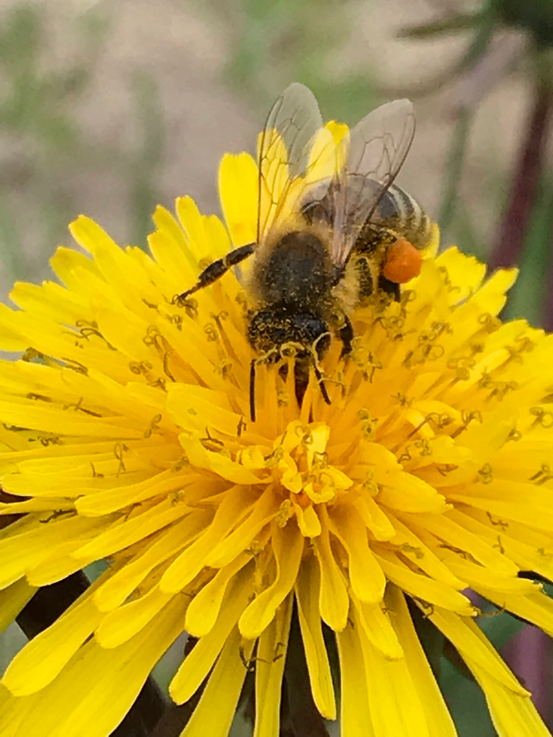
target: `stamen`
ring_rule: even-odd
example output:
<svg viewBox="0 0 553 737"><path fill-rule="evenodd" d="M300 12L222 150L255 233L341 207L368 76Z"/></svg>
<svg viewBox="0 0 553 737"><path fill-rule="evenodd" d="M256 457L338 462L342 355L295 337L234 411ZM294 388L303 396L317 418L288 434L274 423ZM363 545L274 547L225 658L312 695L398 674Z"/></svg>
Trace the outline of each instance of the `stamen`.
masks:
<svg viewBox="0 0 553 737"><path fill-rule="evenodd" d="M114 447L114 454L117 460L119 460L119 466L116 474L117 478L121 472L126 472L125 462L124 464L123 456L124 452L130 450L124 443L117 442Z"/></svg>

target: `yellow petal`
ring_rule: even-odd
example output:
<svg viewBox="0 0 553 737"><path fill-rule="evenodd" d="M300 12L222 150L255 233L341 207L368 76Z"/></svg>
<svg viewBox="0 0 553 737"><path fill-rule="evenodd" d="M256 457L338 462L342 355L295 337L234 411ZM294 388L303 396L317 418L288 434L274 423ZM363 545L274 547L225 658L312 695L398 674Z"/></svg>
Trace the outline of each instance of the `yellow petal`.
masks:
<svg viewBox="0 0 553 737"><path fill-rule="evenodd" d="M272 532L272 543L277 569L276 580L261 593L254 600L246 609L239 620L239 628L242 636L248 639L253 639L259 636L272 620L278 608L293 588L299 568L304 547L304 539L295 523L291 520L283 529L274 524Z"/></svg>
<svg viewBox="0 0 553 737"><path fill-rule="evenodd" d="M222 478L237 484L256 484L260 482L260 478L240 464L221 454L222 453L207 450L198 440L181 435L179 439L191 464L198 468L202 468L213 472Z"/></svg>
<svg viewBox="0 0 553 737"><path fill-rule="evenodd" d="M340 718L341 736L346 737L382 737L379 733L374 731L371 713L373 708L369 709L369 696L366 673L358 632L354 629L353 625L348 625L341 632L337 632L336 637L340 662L341 696L341 711Z"/></svg>
<svg viewBox="0 0 553 737"><path fill-rule="evenodd" d="M387 591L386 598L386 605L392 613L391 618L405 656L405 661L410 673L424 711L429 735L443 737L457 737L457 731L435 677L431 669L414 626L402 592L396 586L390 586Z"/></svg>
<svg viewBox="0 0 553 737"><path fill-rule="evenodd" d="M321 533L321 524L315 508L311 505L304 509L304 508L292 500L298 523L301 532L303 536L313 538L318 537Z"/></svg>
<svg viewBox="0 0 553 737"><path fill-rule="evenodd" d="M129 640L155 618L159 613L173 598L177 598L170 594L165 594L156 586L135 601L130 602L106 614L95 633L95 637L101 646L108 649L117 647Z"/></svg>
<svg viewBox="0 0 553 737"><path fill-rule="evenodd" d="M258 176L257 165L254 159L247 153L242 153L238 155L225 154L221 161L219 171L219 189L222 211L230 232L234 248L235 247L255 242L257 238L256 225L257 218Z"/></svg>
<svg viewBox="0 0 553 737"><path fill-rule="evenodd" d="M226 641L197 707L182 733L180 737L204 737L208 735L212 737L227 737L236 709L242 688L247 672L247 665L253 649L253 642L243 642L236 627ZM217 708L213 708L213 704L217 704Z"/></svg>
<svg viewBox="0 0 553 737"><path fill-rule="evenodd" d="M505 574L516 575L518 570L516 565L496 548L484 541L481 536L473 533L466 529L467 519L463 512L456 510L452 510L441 516L426 515L421 519L411 518L415 528L431 532L452 547L465 552L484 566Z"/></svg>
<svg viewBox="0 0 553 737"><path fill-rule="evenodd" d="M29 585L27 581L22 578L0 591L0 632L13 622L15 618L33 596L37 589L33 586Z"/></svg>
<svg viewBox="0 0 553 737"><path fill-rule="evenodd" d="M219 615L223 599L229 583L233 578L251 559L250 553L241 553L233 562L219 570L212 580L203 587L192 600L187 610L185 624L186 630L195 637L203 637L212 630ZM250 573L254 572L249 565Z"/></svg>
<svg viewBox="0 0 553 737"><path fill-rule="evenodd" d="M225 596L215 625L208 634L202 637L187 656L175 675L169 686L169 692L174 701L178 704L184 703L194 694L212 668L214 663L231 634L239 617L247 603L252 591L252 585L249 575L252 569L246 569L237 575L231 583ZM242 665L244 671L247 669Z"/></svg>
<svg viewBox="0 0 553 737"><path fill-rule="evenodd" d="M480 594L500 607L530 622L553 637L553 600L545 593L537 587L531 593L523 595L500 591L502 592L494 591L482 586L477 589Z"/></svg>
<svg viewBox="0 0 553 737"><path fill-rule="evenodd" d="M206 556L205 565L218 568L228 564L244 550L248 547L256 536L277 512L279 502L272 487L268 487L263 493L257 502L250 516L234 531L214 548L212 552Z"/></svg>
<svg viewBox="0 0 553 737"><path fill-rule="evenodd" d="M264 631L259 639L256 657L256 672L255 695L256 701L254 737L267 737L278 734L280 726L280 707L282 688L282 681L284 670L293 602L293 598L290 594L277 611L274 619Z"/></svg>
<svg viewBox="0 0 553 737"><path fill-rule="evenodd" d="M323 526L321 535L317 538L315 550L320 568L321 581L319 605L321 618L336 632L342 631L346 626L349 608L349 598L344 577L335 559L331 546L328 528L328 516L325 508L321 507L322 522Z"/></svg>
<svg viewBox="0 0 553 737"><path fill-rule="evenodd" d="M94 537L105 523L78 517L74 515L68 518L60 517L56 519L51 519L52 515L47 513L38 518L34 516L28 520L30 529L20 534L15 534L0 541L0 556L3 562L0 572L0 584L3 588L13 583L23 576L26 572L54 553L59 544L63 546L65 539L69 538L80 543Z"/></svg>
<svg viewBox="0 0 553 737"><path fill-rule="evenodd" d="M511 690L505 688L491 677L485 668L475 664L469 657L466 661L484 692L493 723L500 737L550 737L550 731L544 723L528 695L513 694Z"/></svg>
<svg viewBox="0 0 553 737"><path fill-rule="evenodd" d="M103 618L94 605L92 586L65 612L49 627L30 640L11 662L4 675L3 683L15 696L22 696L32 694L44 688L58 675ZM94 588L98 586L100 581L95 581ZM101 577L109 577L109 571Z"/></svg>
<svg viewBox="0 0 553 737"><path fill-rule="evenodd" d="M360 624L357 611L352 609L353 621L358 631L366 673L373 726L376 735L395 734L407 737L430 737L426 717L412 677L404 658L392 660L387 658L377 649L373 647Z"/></svg>
<svg viewBox="0 0 553 737"><path fill-rule="evenodd" d="M296 597L298 608L298 615L313 697L315 704L322 715L328 719L336 719L336 708L333 684L325 642L323 638L319 608L320 575L318 567L313 556L307 556L302 564L296 585Z"/></svg>
<svg viewBox="0 0 553 737"><path fill-rule="evenodd" d="M376 557L388 578L404 590L428 603L450 609L466 616L470 616L476 613L469 600L461 593L431 578L416 573L403 564L398 557L391 552L380 548Z"/></svg>
<svg viewBox="0 0 553 737"><path fill-rule="evenodd" d="M529 693L522 687L475 623L466 617L460 617L455 614L436 607L433 611L427 614L430 619L455 647L466 661L483 670L499 684L516 695L528 697Z"/></svg>
<svg viewBox="0 0 553 737"><path fill-rule="evenodd" d="M103 584L98 589L95 594L95 603L100 611L110 611L121 605L132 593L153 569L182 549L183 545L194 539L199 532L205 528L211 518L211 510L201 510L198 514L190 515L166 530L145 549L141 551Z"/></svg>
<svg viewBox="0 0 553 737"><path fill-rule="evenodd" d="M21 709L24 715L18 725L19 733L31 737L104 737L112 732L121 721L136 698L156 662L182 631L182 604L174 600L154 621L121 647L108 650L101 648L92 637L73 657L54 682L35 695L21 697ZM90 676L91 672L95 674L92 683Z"/></svg>
<svg viewBox="0 0 553 737"><path fill-rule="evenodd" d="M376 560L369 546L366 527L354 507L348 503L336 507L329 516L331 527L344 546L349 556L349 575L352 588L356 596L362 601L377 603L382 600L386 583L386 579L381 567Z"/></svg>
<svg viewBox="0 0 553 737"><path fill-rule="evenodd" d="M115 523L105 532L99 534L93 539L74 553L75 557L79 559L85 559L92 556L96 559L100 559L144 539L187 514L188 510L184 505L172 505L170 500L166 500L146 511L128 520L123 519ZM98 522L94 518L90 519L83 518L89 522ZM193 517L199 512L189 512Z"/></svg>
<svg viewBox="0 0 553 737"><path fill-rule="evenodd" d="M237 486L225 491L225 497L217 510L212 522L201 536L189 546L172 562L164 573L161 580L161 590L167 592L176 592L182 589L195 578L205 565L205 558L219 542L230 534L235 526L244 519L247 514L251 512L253 506L257 500L257 493L249 487Z"/></svg>
<svg viewBox="0 0 553 737"><path fill-rule="evenodd" d="M355 596L351 597L357 611L360 626L362 626L367 637L373 645L388 659L399 659L404 657L404 653L393 627L387 612L385 612L380 604L373 604L359 601Z"/></svg>
<svg viewBox="0 0 553 737"><path fill-rule="evenodd" d="M438 581L459 591L468 586L464 579L458 578L443 560L444 552L441 547L432 546L432 537L425 535L424 525L417 525L411 521L417 520L419 515L402 515L404 519L409 520L409 526L403 524L398 517L394 518L393 523L397 532L394 542L403 557L409 560L428 575ZM420 537L414 534L412 530L418 530L422 533ZM433 547L437 549L437 553L433 553Z"/></svg>

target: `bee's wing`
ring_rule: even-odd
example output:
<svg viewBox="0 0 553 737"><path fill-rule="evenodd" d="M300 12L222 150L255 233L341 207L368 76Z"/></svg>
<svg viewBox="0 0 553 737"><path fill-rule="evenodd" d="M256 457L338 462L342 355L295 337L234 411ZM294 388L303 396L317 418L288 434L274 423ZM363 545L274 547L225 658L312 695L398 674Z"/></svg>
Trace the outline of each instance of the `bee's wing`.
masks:
<svg viewBox="0 0 553 737"><path fill-rule="evenodd" d="M324 126L316 98L307 87L299 83L293 83L285 90L272 107L262 134L259 149L259 185L257 243L261 243L279 216L285 205L292 182L302 176L307 170L311 145L317 133Z"/></svg>
<svg viewBox="0 0 553 737"><path fill-rule="evenodd" d="M342 156L345 163L339 175L338 186L333 187L334 201L334 214L332 258L335 265L342 265L346 263L361 229L374 212L380 199L395 179L406 157L413 139L415 128L415 118L412 103L405 98L387 103L372 111L359 122L339 144L348 148Z"/></svg>

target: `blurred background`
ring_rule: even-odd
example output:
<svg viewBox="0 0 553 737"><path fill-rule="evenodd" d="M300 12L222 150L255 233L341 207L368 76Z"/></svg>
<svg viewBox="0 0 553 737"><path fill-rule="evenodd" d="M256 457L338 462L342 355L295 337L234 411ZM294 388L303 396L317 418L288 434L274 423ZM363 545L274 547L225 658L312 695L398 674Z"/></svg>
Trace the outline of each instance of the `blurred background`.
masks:
<svg viewBox="0 0 553 737"><path fill-rule="evenodd" d="M553 328L552 270L553 222L553 172L550 139L553 104L553 0L545 0L323 0L123 0L59 0L55 3L2 0L0 7L0 300L6 300L12 281L50 279L48 260L58 244L70 242L66 224L82 212L94 218L121 244L145 245L156 204L172 207L176 197L190 193L205 212L219 212L216 188L218 162L224 152L254 151L256 136L275 97L293 80L310 85L320 101L323 117L355 122L377 104L404 95L415 102L418 125L416 139L398 180L441 225L443 240L498 265L521 265L522 273L510 304L508 317L525 316L534 324ZM552 724L550 648L544 639L506 614L483 620L483 625L536 696L541 713ZM479 689L444 661L440 678L463 737L494 736ZM10 647L0 642L0 666L5 666ZM170 664L159 678L167 681Z"/></svg>

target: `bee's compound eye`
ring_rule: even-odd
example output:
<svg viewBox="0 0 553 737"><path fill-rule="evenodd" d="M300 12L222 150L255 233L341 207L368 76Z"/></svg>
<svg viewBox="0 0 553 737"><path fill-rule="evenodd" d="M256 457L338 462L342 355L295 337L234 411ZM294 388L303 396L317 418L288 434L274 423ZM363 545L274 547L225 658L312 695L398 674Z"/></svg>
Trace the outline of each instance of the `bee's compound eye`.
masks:
<svg viewBox="0 0 553 737"><path fill-rule="evenodd" d="M409 281L420 274L423 258L421 252L414 247L406 238L399 238L387 249L386 258L382 271L383 276L393 282L401 284Z"/></svg>

